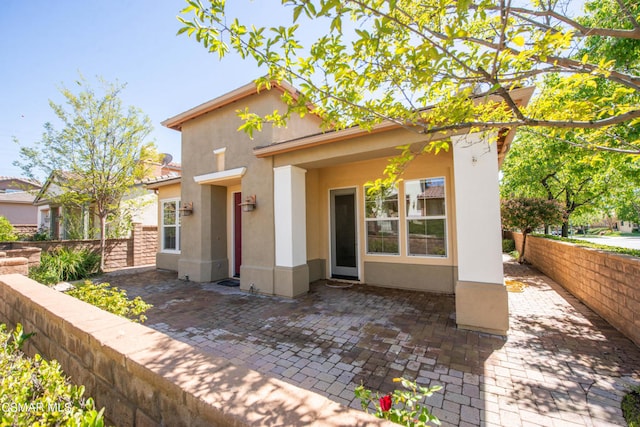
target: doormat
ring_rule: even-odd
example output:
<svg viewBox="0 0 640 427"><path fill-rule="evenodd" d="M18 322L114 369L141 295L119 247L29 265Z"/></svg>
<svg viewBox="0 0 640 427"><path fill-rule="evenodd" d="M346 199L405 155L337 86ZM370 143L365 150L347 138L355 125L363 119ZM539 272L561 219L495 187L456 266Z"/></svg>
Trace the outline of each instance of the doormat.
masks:
<svg viewBox="0 0 640 427"><path fill-rule="evenodd" d="M235 279L224 279L217 282L216 283L216 284L229 287L238 287L240 284L239 280Z"/></svg>
<svg viewBox="0 0 640 427"><path fill-rule="evenodd" d="M338 281L328 280L325 282L325 286L332 288L345 289L353 287L353 283L342 282Z"/></svg>

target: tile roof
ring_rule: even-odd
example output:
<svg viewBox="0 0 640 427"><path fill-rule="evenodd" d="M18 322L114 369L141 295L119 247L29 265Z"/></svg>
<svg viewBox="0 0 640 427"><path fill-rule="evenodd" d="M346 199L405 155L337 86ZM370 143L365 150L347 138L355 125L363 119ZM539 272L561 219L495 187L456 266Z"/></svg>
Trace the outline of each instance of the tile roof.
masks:
<svg viewBox="0 0 640 427"><path fill-rule="evenodd" d="M17 203L27 203L32 204L36 196L27 192L9 192L7 193L0 193L0 202Z"/></svg>
<svg viewBox="0 0 640 427"><path fill-rule="evenodd" d="M42 186L40 182L34 179L22 177L0 176L0 182L7 181L17 181L25 183L31 185L39 187ZM0 185L1 188L3 186L1 185Z"/></svg>

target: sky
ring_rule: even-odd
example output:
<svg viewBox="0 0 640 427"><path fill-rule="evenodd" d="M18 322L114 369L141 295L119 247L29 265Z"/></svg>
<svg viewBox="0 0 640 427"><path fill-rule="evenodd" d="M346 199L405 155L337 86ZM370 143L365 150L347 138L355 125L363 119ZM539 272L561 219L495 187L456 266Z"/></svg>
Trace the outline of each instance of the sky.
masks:
<svg viewBox="0 0 640 427"><path fill-rule="evenodd" d="M252 64L233 57L219 61L217 55L208 53L204 47L185 35L176 36L180 23L175 18L186 5L185 0L111 0L107 1L85 0L2 0L0 11L0 176L23 176L23 171L11 164L18 158L19 146L13 142L14 137L23 145L29 146L41 139L45 122L51 122L57 130L61 127L49 104L49 100L59 104L65 101L59 90L64 86L73 90L80 75L84 76L95 90L99 89L95 76L99 76L110 82L118 81L127 85L121 96L124 106L135 106L149 116L154 128L150 138L154 140L160 152L172 154L174 161L180 161L180 133L163 127L162 121L250 82L263 73ZM245 12L267 20L273 12L273 2L258 0L250 2L244 1Z"/></svg>
<svg viewBox="0 0 640 427"><path fill-rule="evenodd" d="M135 106L149 116L154 128L150 138L156 142L159 152L172 154L174 161L180 161L180 133L163 127L162 121L250 82L265 73L249 61L244 62L236 56L226 57L222 62L192 38L176 35L180 25L176 17L186 5L185 0L1 0L0 11L0 176L23 176L22 170L12 164L18 157L19 145L13 142L14 137L25 147L41 139L44 123L51 122L56 129L62 128L49 105L49 100L62 105L66 99L59 92L63 86L73 89L80 75L88 80L92 88L99 89L96 77L128 84L121 96L124 106ZM229 0L229 14L260 26L290 23L291 12L283 9L280 1L250 0ZM316 37L320 30L307 21L305 29ZM579 11L582 0L571 0L572 7Z"/></svg>

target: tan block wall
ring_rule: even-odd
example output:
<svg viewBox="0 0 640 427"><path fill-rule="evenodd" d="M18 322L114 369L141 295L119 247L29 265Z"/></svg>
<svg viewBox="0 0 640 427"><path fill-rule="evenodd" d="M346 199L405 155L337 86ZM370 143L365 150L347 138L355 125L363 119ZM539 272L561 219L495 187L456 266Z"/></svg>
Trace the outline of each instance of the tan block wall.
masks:
<svg viewBox="0 0 640 427"><path fill-rule="evenodd" d="M121 427L161 425L174 426L245 426L268 425L297 426L392 426L387 422L346 407L314 393L235 365L224 359L211 357L186 344L144 326L106 312L74 298L41 285L25 277L16 274L0 276L0 321L12 328L19 322L23 324L25 331L38 333L27 341L24 350L28 355L40 354L49 359L56 359L72 382L86 386L86 395L94 397L98 407L104 407L108 423Z"/></svg>
<svg viewBox="0 0 640 427"><path fill-rule="evenodd" d="M555 281L601 316L609 323L624 334L638 345L640 344L640 258L610 253L595 249L582 247L569 243L528 236L525 254L526 260ZM522 235L518 233L511 233L516 243L516 250L522 251Z"/></svg>
<svg viewBox="0 0 640 427"><path fill-rule="evenodd" d="M25 248L12 249L4 250L3 252L7 258L26 258L28 261L28 266L30 267L39 266L40 262L41 249L36 247L23 247Z"/></svg>
<svg viewBox="0 0 640 427"><path fill-rule="evenodd" d="M157 234L157 226L145 226L135 223L131 238L125 239L108 239L105 254L105 269L112 270L127 267L155 264L155 255L158 247ZM18 241L5 243L7 256L24 256L29 258L30 264L39 263L39 253L32 253L34 248L38 248L43 251L51 251L61 247L80 249L87 249L91 251L99 252L100 240L67 240L63 241L32 241L24 242ZM26 250L30 251L28 256L22 252Z"/></svg>
<svg viewBox="0 0 640 427"><path fill-rule="evenodd" d="M27 275L28 273L29 262L27 258L21 257L7 258L1 255L5 253L0 251L0 274L18 274Z"/></svg>
<svg viewBox="0 0 640 427"><path fill-rule="evenodd" d="M155 264L156 254L158 250L158 226L144 226L141 224L134 224L134 228L132 232L132 236L133 266L150 265Z"/></svg>
<svg viewBox="0 0 640 427"><path fill-rule="evenodd" d="M37 232L39 227L35 224L12 224L14 229L15 233L19 235L24 235L31 236Z"/></svg>

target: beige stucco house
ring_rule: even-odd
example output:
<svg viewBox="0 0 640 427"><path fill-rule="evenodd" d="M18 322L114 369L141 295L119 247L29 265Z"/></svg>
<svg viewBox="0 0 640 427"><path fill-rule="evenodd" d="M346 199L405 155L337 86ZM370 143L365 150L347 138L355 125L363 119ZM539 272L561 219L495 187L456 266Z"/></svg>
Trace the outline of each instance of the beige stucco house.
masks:
<svg viewBox="0 0 640 427"><path fill-rule="evenodd" d="M367 197L365 183L381 177L388 159L398 153L397 146L425 142L430 138L385 122L369 132L358 128L322 133L319 128L320 119L311 115L291 120L286 128L267 127L251 139L237 128L242 124L235 111L246 108L261 115L286 108L280 98L284 90L295 94L295 89L284 84L258 93L252 83L163 121L163 125L182 133L182 185L176 181L158 184L161 236L156 266L177 270L179 277L202 283L239 275L241 289L294 298L308 291L310 282L331 277L372 285L455 294L457 322L461 327L503 334L508 330L507 294L503 281L498 183L499 163L514 135L506 131L487 140L479 134L451 134L452 150L417 158L406 171L400 184L380 197ZM532 91L522 88L511 93L518 102L527 103Z"/></svg>
<svg viewBox="0 0 640 427"><path fill-rule="evenodd" d="M37 209L33 204L34 196L31 192L40 188L40 183L34 180L25 178L0 176L0 216L7 218L12 225L27 226L35 226L37 222Z"/></svg>
<svg viewBox="0 0 640 427"><path fill-rule="evenodd" d="M42 231L46 231L51 239L58 240L94 239L100 237L99 218L94 214L91 205L80 207L65 207L51 201L56 196L60 195L61 189L57 181L64 178L65 172L53 172L48 178L33 201L37 209L37 220L38 228ZM120 205L121 209L126 215L123 219L123 224L107 223L107 229L110 234L125 237L129 232L127 222L153 226L158 224L157 205L157 198L153 192L145 186L145 180L136 182L123 197ZM175 163L163 164L150 162L148 166L148 179L152 181L160 177L180 177L181 165Z"/></svg>

